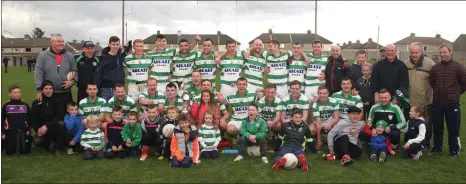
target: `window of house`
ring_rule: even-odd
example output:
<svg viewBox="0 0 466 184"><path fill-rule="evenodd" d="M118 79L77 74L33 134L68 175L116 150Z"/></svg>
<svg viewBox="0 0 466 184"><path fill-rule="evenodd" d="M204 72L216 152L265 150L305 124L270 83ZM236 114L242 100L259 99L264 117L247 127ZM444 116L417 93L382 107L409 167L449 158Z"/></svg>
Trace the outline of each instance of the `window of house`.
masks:
<svg viewBox="0 0 466 184"><path fill-rule="evenodd" d="M43 51L47 50L47 48L42 48L42 52Z"/></svg>
<svg viewBox="0 0 466 184"><path fill-rule="evenodd" d="M146 43L144 46L145 51L146 50L148 49L148 45Z"/></svg>
<svg viewBox="0 0 466 184"><path fill-rule="evenodd" d="M279 48L284 48L285 47L285 43L284 45L283 43L279 45Z"/></svg>
<svg viewBox="0 0 466 184"><path fill-rule="evenodd" d="M427 46L424 46L424 51L427 51Z"/></svg>
<svg viewBox="0 0 466 184"><path fill-rule="evenodd" d="M25 48L26 52L31 52L31 48L26 48L26 50Z"/></svg>
<svg viewBox="0 0 466 184"><path fill-rule="evenodd" d="M1 51L3 52L4 50L2 47Z"/></svg>
<svg viewBox="0 0 466 184"><path fill-rule="evenodd" d="M14 49L15 52L19 52L21 50L19 49Z"/></svg>

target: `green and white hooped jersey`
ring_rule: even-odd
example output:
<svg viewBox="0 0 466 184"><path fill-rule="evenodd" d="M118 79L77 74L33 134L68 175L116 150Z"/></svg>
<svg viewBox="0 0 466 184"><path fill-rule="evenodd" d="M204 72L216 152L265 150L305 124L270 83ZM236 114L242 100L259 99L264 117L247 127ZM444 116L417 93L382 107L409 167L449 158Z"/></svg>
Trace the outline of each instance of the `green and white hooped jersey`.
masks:
<svg viewBox="0 0 466 184"><path fill-rule="evenodd" d="M292 63L287 66L288 72L288 86L290 86L291 82L295 80L299 81L301 84L303 90L304 90L305 82L305 75L307 70L307 66L305 66L305 61L303 57L298 58L300 59L294 59L296 58L292 57Z"/></svg>
<svg viewBox="0 0 466 184"><path fill-rule="evenodd" d="M318 78L321 74L325 72L325 68L327 63L328 56L313 56L312 53L309 53L308 56L310 59L310 63L307 69L305 80L306 87L307 86L318 86L325 85L325 80L323 81L318 80Z"/></svg>
<svg viewBox="0 0 466 184"><path fill-rule="evenodd" d="M127 118L127 113L132 112L137 112L137 108L135 103L134 100L126 95L122 101L118 101L115 97L113 97L110 99L109 100L106 107L106 111L104 112L111 114L112 112L112 110L115 105L119 105L122 107L123 113L123 119L126 120Z"/></svg>
<svg viewBox="0 0 466 184"><path fill-rule="evenodd" d="M282 101L279 97L275 96L272 102L273 103L268 103L267 98L268 97L264 97L257 101L258 109L258 111L261 117L265 120L273 120L276 116L276 112L283 112L285 111L285 107L283 102Z"/></svg>
<svg viewBox="0 0 466 184"><path fill-rule="evenodd" d="M247 58L245 58L245 62L243 66L244 72L244 76L247 80L250 83L258 87L263 87L263 73L266 66L267 65L266 60L268 53L267 51L263 51L258 55L260 56L255 56L254 52L250 51L250 56Z"/></svg>
<svg viewBox="0 0 466 184"><path fill-rule="evenodd" d="M287 51L288 52L283 52L280 56L276 57L272 55L274 54L269 54L266 59L267 61L267 65L270 69L270 73L268 73L268 82L277 86L283 86L287 85L288 79L287 60L292 54L291 52Z"/></svg>
<svg viewBox="0 0 466 184"><path fill-rule="evenodd" d="M98 97L96 97L94 104L93 102L92 104L90 100L89 97L82 99L79 103L79 114L84 115L82 116L86 117L90 115L100 115L100 114L105 112L106 104L107 103L105 99Z"/></svg>
<svg viewBox="0 0 466 184"><path fill-rule="evenodd" d="M127 68L128 73L127 78L128 83L145 83L147 80L149 76L149 69L151 68L152 64L152 59L149 57L135 58L134 55L127 55L124 60L124 64Z"/></svg>
<svg viewBox="0 0 466 184"><path fill-rule="evenodd" d="M154 77L157 81L159 83L168 83L168 78L170 74L171 70L171 65L173 61L173 57L178 50L179 49L165 49L164 51L160 52L149 52L148 54L148 58L151 58L153 64L150 73L150 77Z"/></svg>
<svg viewBox="0 0 466 184"><path fill-rule="evenodd" d="M194 60L195 60L197 55L197 51L190 51L187 56L182 56L180 52L178 51L173 58L173 62L174 68L172 75L172 82L176 81L177 82L183 82L184 79L188 79L188 81L191 81L191 77L192 69L194 64Z"/></svg>
<svg viewBox="0 0 466 184"><path fill-rule="evenodd" d="M248 117L248 107L250 104L255 102L257 97L255 93L248 93L246 90L246 94L244 96L240 96L238 92L232 95L227 96L226 100L227 104L231 106L233 114L232 116L232 120L238 121L242 121L244 119Z"/></svg>
<svg viewBox="0 0 466 184"><path fill-rule="evenodd" d="M154 96L150 96L148 92L146 91L139 95L139 99L144 98L151 100L153 103L157 105L162 104L164 105L165 103L165 95L164 97L163 93L156 91ZM145 111L147 111L147 105L140 105L141 108Z"/></svg>
<svg viewBox="0 0 466 184"><path fill-rule="evenodd" d="M333 113L336 112L338 112L340 109L338 101L330 97L329 97L326 104L321 104L320 102L314 103L313 102L312 109L313 117L316 118L320 118L323 123L324 123L329 119L333 117Z"/></svg>
<svg viewBox="0 0 466 184"><path fill-rule="evenodd" d="M334 93L331 97L338 101L340 109L340 117L347 118L348 113L347 112L349 107L354 106L361 109L363 108L363 104L361 99L359 95L355 96L354 96L351 94L350 93L346 99L342 90L338 92Z"/></svg>
<svg viewBox="0 0 466 184"><path fill-rule="evenodd" d="M214 59L214 53L212 52L209 53L208 57L204 57L204 56L203 52L198 52L197 56L194 63L193 69L199 69L202 77L202 79L206 79L212 81L212 84L214 88L215 86L216 71L217 65Z"/></svg>
<svg viewBox="0 0 466 184"><path fill-rule="evenodd" d="M169 100L166 97L164 106L165 110L164 108L164 114L168 113L167 112L167 108L170 106L176 106L180 112L183 110L183 105L184 103L182 99L177 96L175 98L175 103L171 105L170 104Z"/></svg>
<svg viewBox="0 0 466 184"><path fill-rule="evenodd" d="M302 110L305 112L309 110L309 99L305 96L302 94L300 94L297 101L294 101L290 94L284 98L282 100L286 109L286 119L288 120L292 119L291 118L292 109L295 107Z"/></svg>
<svg viewBox="0 0 466 184"><path fill-rule="evenodd" d="M237 51L234 57L230 58L226 57L227 56L222 57L220 66L221 70L221 77L220 75L221 84L230 85L236 82L236 81L240 76L243 64L244 64L244 51Z"/></svg>

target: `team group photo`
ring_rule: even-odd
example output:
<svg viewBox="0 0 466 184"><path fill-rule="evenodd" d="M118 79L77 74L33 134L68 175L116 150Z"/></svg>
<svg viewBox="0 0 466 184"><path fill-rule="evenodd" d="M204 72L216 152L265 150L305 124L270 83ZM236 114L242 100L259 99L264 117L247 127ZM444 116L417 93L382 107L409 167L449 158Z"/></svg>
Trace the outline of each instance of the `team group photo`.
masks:
<svg viewBox="0 0 466 184"><path fill-rule="evenodd" d="M462 106L466 101L466 53L461 50L466 44L466 35L462 34L454 43L439 37L416 37L413 33L405 39L381 45L374 41L338 44L309 31L301 37L288 34L268 32L251 40L247 46L220 32L213 35L195 33L188 37L159 31L148 38L143 35L134 36L107 34L104 41L85 40L69 42L74 36L64 32L49 33L35 27L32 36L22 38L2 37L2 88L1 137L3 182L87 182L122 182L147 182L156 183L179 182L253 183L272 182L349 182L353 183L396 182L436 182L464 182L462 139L465 135L460 126L465 117ZM40 44L44 38L44 45L36 54L20 55L22 46L14 43L20 41ZM432 51L434 41L438 46ZM198 1L193 6L203 3Z"/></svg>

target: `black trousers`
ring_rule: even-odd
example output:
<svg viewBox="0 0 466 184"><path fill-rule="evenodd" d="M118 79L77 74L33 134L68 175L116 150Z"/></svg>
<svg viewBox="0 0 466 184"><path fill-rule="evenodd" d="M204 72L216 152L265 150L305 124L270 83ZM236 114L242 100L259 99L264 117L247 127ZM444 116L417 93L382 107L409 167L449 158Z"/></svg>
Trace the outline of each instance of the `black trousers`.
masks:
<svg viewBox="0 0 466 184"><path fill-rule="evenodd" d="M32 71L32 64L31 63L27 63L27 71L30 72Z"/></svg>
<svg viewBox="0 0 466 184"><path fill-rule="evenodd" d="M84 150L85 149L81 146L79 140L77 143L76 141L74 146L70 146L69 144L72 140L74 137L73 133L70 131L65 130L64 137L65 137L64 140L65 140L64 143L68 148L72 148L74 152L83 152Z"/></svg>
<svg viewBox="0 0 466 184"><path fill-rule="evenodd" d="M261 157L263 157L265 156L266 148L266 141L265 137L260 139L257 139L256 137L256 143L253 143L249 141L250 140L246 138L241 136L238 141L238 149L239 155L243 156L243 158L246 154L247 148L249 146L257 145L260 147L260 151Z"/></svg>
<svg viewBox="0 0 466 184"><path fill-rule="evenodd" d="M219 158L218 152L217 150L214 150L210 151L203 151L201 154L202 158L205 159L214 159L214 160Z"/></svg>
<svg viewBox="0 0 466 184"><path fill-rule="evenodd" d="M346 135L345 135L338 138L334 141L334 148L335 156L340 159L346 154L350 155L351 158L359 158L362 154L362 149L355 145L349 141L349 137Z"/></svg>
<svg viewBox="0 0 466 184"><path fill-rule="evenodd" d="M461 118L461 111L459 103L449 104L444 104L432 103L432 115L433 132L434 146L432 150L436 151L441 152L443 147L443 141L444 125L446 122L448 134L448 141L449 149L451 154L457 154L460 150L460 143L459 139Z"/></svg>
<svg viewBox="0 0 466 184"><path fill-rule="evenodd" d="M162 149L163 139L160 139L159 134L156 132L144 132L142 136L142 145L145 146L150 146L155 148L156 152L157 153L161 155L162 153Z"/></svg>
<svg viewBox="0 0 466 184"><path fill-rule="evenodd" d="M364 120L368 120L366 119L368 118L371 107L372 107L371 104L369 106L365 106L363 107L364 113Z"/></svg>
<svg viewBox="0 0 466 184"><path fill-rule="evenodd" d="M78 103L83 99L88 97L88 95L86 91L87 86L85 87L78 87L77 95L77 99L76 103L80 104Z"/></svg>
<svg viewBox="0 0 466 184"><path fill-rule="evenodd" d="M70 91L59 93L54 93L55 97L60 103L62 109L63 107L63 112L59 112L61 113L60 116L61 117L63 118L66 113L66 105L71 102L73 102L71 90Z"/></svg>
<svg viewBox="0 0 466 184"><path fill-rule="evenodd" d="M84 150L83 159L86 160L91 160L95 158L97 159L101 159L105 157L104 149L98 150L100 151L95 152L90 149L86 149Z"/></svg>
<svg viewBox="0 0 466 184"><path fill-rule="evenodd" d="M26 154L30 152L30 151L32 140L26 133L25 131L21 130L14 130L8 129L10 130L6 130L5 136L5 140L2 145L3 146L5 147L5 153L8 155L12 155L16 153L22 154Z"/></svg>
<svg viewBox="0 0 466 184"><path fill-rule="evenodd" d="M47 149L50 147L51 143L55 143L55 149L59 150L63 150L68 144L65 139L65 126L63 121L61 121L54 125L55 126L48 127L47 131L45 135L39 137L39 136L34 137L34 145L38 147L42 147ZM38 129L35 129L36 132L38 132Z"/></svg>
<svg viewBox="0 0 466 184"><path fill-rule="evenodd" d="M377 157L378 159L381 153L385 153L387 155L388 154L388 150L385 148L383 149L372 149L371 153L370 154L370 155L375 154Z"/></svg>
<svg viewBox="0 0 466 184"><path fill-rule="evenodd" d="M162 152L163 157L168 158L171 154L170 146L171 142L171 138L167 138L165 139L161 139Z"/></svg>

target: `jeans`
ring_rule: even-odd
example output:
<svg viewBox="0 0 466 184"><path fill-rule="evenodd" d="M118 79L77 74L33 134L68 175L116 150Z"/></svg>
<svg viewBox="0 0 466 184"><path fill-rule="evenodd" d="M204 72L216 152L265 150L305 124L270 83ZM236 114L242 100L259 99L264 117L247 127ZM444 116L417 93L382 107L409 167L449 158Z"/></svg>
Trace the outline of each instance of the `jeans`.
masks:
<svg viewBox="0 0 466 184"><path fill-rule="evenodd" d="M113 88L100 88L99 93L101 94L99 95L102 99L103 98L107 101L113 97L114 95L114 93Z"/></svg>
<svg viewBox="0 0 466 184"><path fill-rule="evenodd" d="M432 115L433 132L434 146L432 151L442 152L443 139L444 123L444 117L446 122L448 132L448 136L449 150L451 154L457 154L460 149L460 139L459 135L460 133L461 111L459 103L451 104L446 104L432 103Z"/></svg>

